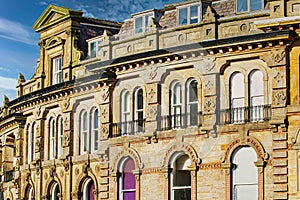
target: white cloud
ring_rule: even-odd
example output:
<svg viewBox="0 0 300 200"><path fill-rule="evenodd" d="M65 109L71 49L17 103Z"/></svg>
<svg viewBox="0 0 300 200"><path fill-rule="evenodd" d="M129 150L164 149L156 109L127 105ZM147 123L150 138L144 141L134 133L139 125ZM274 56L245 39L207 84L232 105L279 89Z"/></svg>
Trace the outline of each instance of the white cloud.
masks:
<svg viewBox="0 0 300 200"><path fill-rule="evenodd" d="M9 78L1 76L0 77L0 89L11 90L15 90L16 88L17 83L17 79Z"/></svg>
<svg viewBox="0 0 300 200"><path fill-rule="evenodd" d="M17 22L9 20L4 18L0 18L0 37L11 40L15 41L20 42L31 45L36 45L37 43L38 42L33 39L36 38L33 31L31 31L31 28L25 26Z"/></svg>

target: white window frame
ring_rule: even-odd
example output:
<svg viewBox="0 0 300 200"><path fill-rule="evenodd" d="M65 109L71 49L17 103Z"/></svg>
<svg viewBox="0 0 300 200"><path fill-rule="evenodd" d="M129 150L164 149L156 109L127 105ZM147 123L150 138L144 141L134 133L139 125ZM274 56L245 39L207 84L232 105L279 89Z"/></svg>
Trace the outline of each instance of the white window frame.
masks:
<svg viewBox="0 0 300 200"><path fill-rule="evenodd" d="M55 128L55 120L52 116L51 119L49 121L49 137L50 135L49 140L49 159L54 159L55 157L55 145L56 147L55 142L56 142L55 137L56 133Z"/></svg>
<svg viewBox="0 0 300 200"><path fill-rule="evenodd" d="M172 172L170 174L170 187L169 185L170 189L170 194L171 200L174 200L174 194L175 190L182 189L188 189L192 190L192 185L192 180L190 180L191 184L190 186L174 186L174 174L176 171L174 166L177 161L178 160L183 156L189 156L183 153L177 153L179 154L175 155L171 161L171 163L170 167L172 168ZM191 162L190 158L189 157L188 161ZM191 195L192 193L192 192L191 190ZM191 177L191 174L190 175Z"/></svg>
<svg viewBox="0 0 300 200"><path fill-rule="evenodd" d="M186 97L187 101L186 100L187 104L187 125L190 126L191 126L191 120L192 108L191 110L192 105L196 105L197 109L197 119L198 120L199 117L198 116L199 110L198 110L199 105L198 90L199 87L198 86L199 83L198 80L194 79L192 79L187 82L187 87L186 89L187 93ZM190 87L192 83L192 82L196 82L197 84L197 95L196 93L197 97L197 100L193 101L190 100L190 93L193 91L190 91ZM196 126L197 126L199 121L197 121L197 122L197 125L193 125Z"/></svg>
<svg viewBox="0 0 300 200"><path fill-rule="evenodd" d="M135 109L134 119L136 123L135 124L136 128L135 126L135 132L139 133L143 131L143 128L142 126L142 128L139 125L139 120L142 120L142 124L145 116L144 115L145 104L144 101L144 92L142 88L138 88L135 92L135 101L134 105ZM142 108L137 107L139 106L139 94L140 90L142 93ZM142 115L142 119L139 119L139 114L141 113ZM142 129L141 131L140 129L141 129Z"/></svg>
<svg viewBox="0 0 300 200"><path fill-rule="evenodd" d="M121 124L122 134L130 133L131 128L130 125L131 109L130 102L130 94L128 90L124 90L121 96Z"/></svg>
<svg viewBox="0 0 300 200"><path fill-rule="evenodd" d="M178 26L182 26L191 24L191 11L191 7L196 6L198 6L198 11L197 9L198 13L197 20L198 20L197 23L192 23L192 24L196 24L200 23L200 22L202 19L202 14L201 14L202 12L201 3L193 3L195 4L190 4L177 7L177 24ZM186 21L187 20L186 24L182 24L180 21L180 10L182 10L183 9L187 9L187 17Z"/></svg>
<svg viewBox="0 0 300 200"><path fill-rule="evenodd" d="M136 192L137 185L136 183L135 189L123 189L123 172L124 166L126 161L130 159L133 160L132 158L128 157L126 158L121 161L119 171L121 175L119 179L119 196L120 200L123 200L123 193L126 192Z"/></svg>
<svg viewBox="0 0 300 200"><path fill-rule="evenodd" d="M57 145L57 158L60 158L62 154L63 146L62 148L63 138L63 120L62 116L59 116L57 119L58 126L56 127L58 128L57 133L58 138Z"/></svg>
<svg viewBox="0 0 300 200"><path fill-rule="evenodd" d="M53 76L53 84L58 84L62 82L62 65L63 67L62 60L63 62L62 57L63 56L59 56L52 59Z"/></svg>
<svg viewBox="0 0 300 200"><path fill-rule="evenodd" d="M181 128L182 124L182 101L183 103L182 94L182 84L178 81L177 81L173 83L171 87L171 110L172 120L171 124L173 128ZM179 91L177 91L177 87L176 89L177 84L179 87ZM179 111L179 115L178 113Z"/></svg>
<svg viewBox="0 0 300 200"><path fill-rule="evenodd" d="M230 100L231 116L234 123L244 123L245 119L245 98L246 100L245 91L245 78L244 74L240 72L235 72L237 73L233 73L230 78ZM242 80L237 79L238 76L241 76ZM236 102L242 102L237 104L243 104L241 105L236 105ZM242 82L237 82L240 81Z"/></svg>
<svg viewBox="0 0 300 200"><path fill-rule="evenodd" d="M28 125L27 130L27 138L28 136L27 140L28 144L27 149L27 164L30 164L32 161L32 136L33 132L32 134L32 129L30 125Z"/></svg>
<svg viewBox="0 0 300 200"><path fill-rule="evenodd" d="M98 150L99 139L98 135L99 131L98 132L99 126L98 109L94 108L93 110L92 108L92 115L91 113L92 118L91 123L92 121L92 127L91 142L90 140L91 144L91 151L94 152Z"/></svg>
<svg viewBox="0 0 300 200"><path fill-rule="evenodd" d="M88 52L89 58L96 58L101 57L102 48L101 48L103 37L102 35L101 37L93 38L92 40L88 40ZM90 45L94 44L95 45L95 49L94 52L95 50L94 54L91 48L92 46Z"/></svg>
<svg viewBox="0 0 300 200"><path fill-rule="evenodd" d="M134 24L135 32L136 34L141 33L147 32L152 18L154 18L154 12L150 12L152 13L148 13L141 15L135 16L134 19ZM141 19L142 23L142 27L137 27L137 20L140 19Z"/></svg>
<svg viewBox="0 0 300 200"><path fill-rule="evenodd" d="M81 154L85 154L89 152L89 137L88 132L89 134L89 129L88 112L86 110L82 110L80 114L80 152ZM85 128L86 125L86 130ZM85 148L86 146L86 150Z"/></svg>
<svg viewBox="0 0 300 200"><path fill-rule="evenodd" d="M239 7L238 9L239 4L237 3L241 0L236 0L236 12L239 13L253 12L261 10L265 9L264 8L264 0L260 0L261 2L261 8L256 10L251 10L251 0L244 0L242 1L247 1L247 10L245 10L239 11Z"/></svg>

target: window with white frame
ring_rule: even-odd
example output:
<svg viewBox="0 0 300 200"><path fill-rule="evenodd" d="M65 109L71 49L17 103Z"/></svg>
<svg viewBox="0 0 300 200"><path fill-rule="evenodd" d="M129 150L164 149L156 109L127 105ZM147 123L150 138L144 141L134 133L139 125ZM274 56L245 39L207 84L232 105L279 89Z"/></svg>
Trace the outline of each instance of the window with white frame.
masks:
<svg viewBox="0 0 300 200"><path fill-rule="evenodd" d="M50 144L49 153L49 159L54 159L55 157L55 147L56 149L55 140L55 131L56 133L55 129L56 125L55 127L55 121L53 117L49 120L49 132L50 136L49 138L50 142L49 140Z"/></svg>
<svg viewBox="0 0 300 200"><path fill-rule="evenodd" d="M149 31L148 30L148 29L150 22L153 17L153 13L148 13L150 14L146 14L135 18L135 33L140 33Z"/></svg>
<svg viewBox="0 0 300 200"><path fill-rule="evenodd" d="M135 164L132 158L127 158L123 160L120 165L120 174L121 174L119 178L119 185L118 190L119 188L119 194L120 200L135 200L136 198L136 181L134 173L133 175L133 170L135 170Z"/></svg>
<svg viewBox="0 0 300 200"><path fill-rule="evenodd" d="M91 144L91 151L93 152L98 150L98 125L99 127L98 122L98 109L93 109L92 112L92 127Z"/></svg>
<svg viewBox="0 0 300 200"><path fill-rule="evenodd" d="M233 153L232 160L232 164L233 166L231 171L232 177L232 190L231 188L232 199L236 200L253 199L258 199L258 170L256 166L255 167L255 163L257 160L257 155L255 151L252 147L243 147L238 149Z"/></svg>
<svg viewBox="0 0 300 200"><path fill-rule="evenodd" d="M201 16L201 9L200 4L194 4L190 5L181 7L178 8L178 24L180 25L195 24L200 22Z"/></svg>
<svg viewBox="0 0 300 200"><path fill-rule="evenodd" d="M102 36L99 38L97 38L90 41L88 41L89 46L88 51L89 49L88 53L89 51L89 58L93 58L101 56L102 48L101 49L102 40Z"/></svg>
<svg viewBox="0 0 300 200"><path fill-rule="evenodd" d="M51 200L58 200L59 198L59 196L58 196L60 192L59 191L59 187L58 183L54 183L51 190Z"/></svg>
<svg viewBox="0 0 300 200"><path fill-rule="evenodd" d="M131 132L130 121L130 95L129 91L126 90L125 92L124 90L121 96L121 126L122 134L130 133Z"/></svg>
<svg viewBox="0 0 300 200"><path fill-rule="evenodd" d="M95 199L94 195L95 185L92 179L89 178L85 183L83 189L83 200L93 200Z"/></svg>
<svg viewBox="0 0 300 200"><path fill-rule="evenodd" d="M57 132L58 139L57 144L57 158L60 158L62 154L62 150L63 146L62 148L63 136L63 120L62 116L59 116L57 120L58 121Z"/></svg>
<svg viewBox="0 0 300 200"><path fill-rule="evenodd" d="M53 58L52 61L53 74L53 78L52 82L53 84L57 84L62 82L62 58L61 56L59 57Z"/></svg>
<svg viewBox="0 0 300 200"><path fill-rule="evenodd" d="M188 156L184 154L180 154L175 157L174 161L172 161L171 166L172 170L170 174L170 192L171 200L177 200L182 199L187 200L191 200L191 176L190 172L188 168L191 164L191 160L190 160L189 156Z"/></svg>
<svg viewBox="0 0 300 200"><path fill-rule="evenodd" d="M32 159L35 160L35 150L37 138L37 125L35 122L32 127L33 137L32 146L33 144L32 149Z"/></svg>
<svg viewBox="0 0 300 200"><path fill-rule="evenodd" d="M249 76L249 90L250 112L250 121L262 121L264 118L264 87L263 74L262 72L258 70L255 70L251 72Z"/></svg>
<svg viewBox="0 0 300 200"><path fill-rule="evenodd" d="M187 120L188 126L197 126L198 124L198 84L197 80L191 80L187 82Z"/></svg>
<svg viewBox="0 0 300 200"><path fill-rule="evenodd" d="M236 73L235 73L231 76L230 85L231 106L231 121L234 123L240 123L244 122L245 116L245 94L244 77L242 73L238 72Z"/></svg>
<svg viewBox="0 0 300 200"><path fill-rule="evenodd" d="M179 128L181 127L182 119L182 95L181 86L180 82L174 82L171 88L171 113L172 117L171 122L172 128Z"/></svg>
<svg viewBox="0 0 300 200"><path fill-rule="evenodd" d="M262 10L264 5L264 1L262 0L237 0L237 12L248 12L253 11Z"/></svg>
<svg viewBox="0 0 300 200"><path fill-rule="evenodd" d="M88 153L89 142L88 139L88 117L87 110L86 112L85 110L81 112L80 119L80 149L81 154Z"/></svg>
<svg viewBox="0 0 300 200"><path fill-rule="evenodd" d="M139 89L135 91L135 112L134 116L135 120L135 132L143 132L144 120L144 103L143 92L142 88L139 88Z"/></svg>

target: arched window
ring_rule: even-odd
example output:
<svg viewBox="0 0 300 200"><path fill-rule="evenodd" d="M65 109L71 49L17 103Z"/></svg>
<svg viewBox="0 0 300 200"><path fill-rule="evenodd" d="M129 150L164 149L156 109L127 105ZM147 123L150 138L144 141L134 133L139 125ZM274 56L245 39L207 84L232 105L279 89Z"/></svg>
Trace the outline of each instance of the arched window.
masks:
<svg viewBox="0 0 300 200"><path fill-rule="evenodd" d="M119 179L119 195L121 200L135 200L136 198L136 181L135 176L132 171L135 169L135 165L133 159L129 158L127 158L122 162L120 166L121 166L120 171L121 175Z"/></svg>
<svg viewBox="0 0 300 200"><path fill-rule="evenodd" d="M255 163L257 160L257 155L253 148L249 147L243 147L239 149L238 149L233 153L232 160L232 185L232 199L238 200L247 199L258 199L258 170L256 166L255 167Z"/></svg>
<svg viewBox="0 0 300 200"><path fill-rule="evenodd" d="M37 126L35 122L32 127L33 136L32 147L32 158L34 161L35 157L35 151L37 136Z"/></svg>
<svg viewBox="0 0 300 200"><path fill-rule="evenodd" d="M129 91L124 91L121 97L121 124L122 134L130 133L131 131L130 122L129 124L130 118L130 95Z"/></svg>
<svg viewBox="0 0 300 200"><path fill-rule="evenodd" d="M92 129L91 142L91 146L92 152L97 151L98 149L98 109L94 109L92 113Z"/></svg>
<svg viewBox="0 0 300 200"><path fill-rule="evenodd" d="M50 143L49 148L50 146L49 151L49 159L54 159L55 157L55 122L54 118L51 118L49 121L49 135L50 133L49 141Z"/></svg>
<svg viewBox="0 0 300 200"><path fill-rule="evenodd" d="M250 99L249 97L250 104L249 102L250 108L250 120L253 121L262 121L264 118L264 86L263 75L261 71L257 70L254 71L249 74L249 85L250 83L249 90L250 90L249 93Z"/></svg>
<svg viewBox="0 0 300 200"><path fill-rule="evenodd" d="M140 87L135 93L135 111L134 115L135 123L135 132L143 132L144 128L144 106L143 91Z"/></svg>
<svg viewBox="0 0 300 200"><path fill-rule="evenodd" d="M181 155L176 156L174 161L171 164L172 172L171 170L170 177L170 192L171 200L177 200L182 199L187 200L191 200L191 176L190 172L188 168L191 164L191 162L190 157L184 154L179 154Z"/></svg>
<svg viewBox="0 0 300 200"><path fill-rule="evenodd" d="M59 191L59 187L58 183L54 183L52 188L51 191L51 200L57 200L60 198L58 197L60 192Z"/></svg>
<svg viewBox="0 0 300 200"><path fill-rule="evenodd" d="M33 147L32 142L32 133L30 127L30 125L27 126L27 132L26 130L27 134L27 164L30 164L32 160L32 145Z"/></svg>
<svg viewBox="0 0 300 200"><path fill-rule="evenodd" d="M63 146L62 148L63 132L63 119L60 115L57 120L58 121L57 132L58 137L57 146L57 158L60 158L62 154L62 150Z"/></svg>
<svg viewBox="0 0 300 200"><path fill-rule="evenodd" d="M244 76L241 74L243 73L236 73L231 76L230 85L231 106L231 121L234 123L240 123L244 122L245 116L245 95Z"/></svg>
<svg viewBox="0 0 300 200"><path fill-rule="evenodd" d="M188 82L187 87L187 125L190 126L194 126L198 125L198 83L196 80L192 80Z"/></svg>
<svg viewBox="0 0 300 200"><path fill-rule="evenodd" d="M34 199L33 187L30 186L30 188L28 188L28 190L27 194L28 200L30 200Z"/></svg>
<svg viewBox="0 0 300 200"><path fill-rule="evenodd" d="M80 149L81 154L87 153L89 148L88 133L88 116L87 111L83 111L81 112L80 121Z"/></svg>
<svg viewBox="0 0 300 200"><path fill-rule="evenodd" d="M181 121L182 107L182 98L181 89L181 85L179 82L175 82L177 83L174 83L171 89L171 110L172 120L171 125L172 123L172 128L179 128L181 127L182 119Z"/></svg>
<svg viewBox="0 0 300 200"><path fill-rule="evenodd" d="M94 180L88 179L84 185L83 190L83 200L93 200L95 199L94 195L95 185L93 181Z"/></svg>

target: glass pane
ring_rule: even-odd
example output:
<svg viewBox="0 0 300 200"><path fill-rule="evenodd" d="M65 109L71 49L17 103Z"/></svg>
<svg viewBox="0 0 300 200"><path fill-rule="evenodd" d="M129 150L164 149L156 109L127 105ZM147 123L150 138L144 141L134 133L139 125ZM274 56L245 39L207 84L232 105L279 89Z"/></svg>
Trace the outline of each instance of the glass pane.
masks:
<svg viewBox="0 0 300 200"><path fill-rule="evenodd" d="M84 148L84 152L86 152L88 149L88 143L87 132L84 132L83 135L83 141L84 139L83 143L84 147L82 148Z"/></svg>
<svg viewBox="0 0 300 200"><path fill-rule="evenodd" d="M260 0L250 0L250 10L253 11L258 10L262 10L262 1Z"/></svg>
<svg viewBox="0 0 300 200"><path fill-rule="evenodd" d="M136 198L136 192L135 191L132 191L128 192L124 192L123 195L123 200L135 200Z"/></svg>
<svg viewBox="0 0 300 200"><path fill-rule="evenodd" d="M94 132L94 150L98 150L98 132L96 129Z"/></svg>
<svg viewBox="0 0 300 200"><path fill-rule="evenodd" d="M198 95L197 84L198 84L196 80L194 80L190 83L189 88L189 102L193 102L198 101Z"/></svg>
<svg viewBox="0 0 300 200"><path fill-rule="evenodd" d="M198 6L191 6L190 9L190 24L198 23L198 7L200 6L196 5Z"/></svg>
<svg viewBox="0 0 300 200"><path fill-rule="evenodd" d="M87 129L88 124L87 117L87 112L84 112L83 115L83 120L82 118L83 122L83 128L82 126L83 129L81 130L86 131Z"/></svg>
<svg viewBox="0 0 300 200"><path fill-rule="evenodd" d="M257 184L253 185L249 184L251 185L235 185L234 192L235 198L233 199L238 200L257 200L258 198L258 186Z"/></svg>
<svg viewBox="0 0 300 200"><path fill-rule="evenodd" d="M173 91L173 104L180 104L181 102L181 87L180 83L176 83L174 86Z"/></svg>
<svg viewBox="0 0 300 200"><path fill-rule="evenodd" d="M124 95L123 107L124 107L123 111L125 112L129 112L130 106L130 98L128 90Z"/></svg>
<svg viewBox="0 0 300 200"><path fill-rule="evenodd" d="M248 11L248 0L237 0L237 12L244 12Z"/></svg>
<svg viewBox="0 0 300 200"><path fill-rule="evenodd" d="M190 125L198 125L198 104L190 104L189 107L190 105L189 109L190 113L189 114L190 120L189 118Z"/></svg>
<svg viewBox="0 0 300 200"><path fill-rule="evenodd" d="M181 8L183 9L179 9L179 24L182 25L187 24L187 8Z"/></svg>
<svg viewBox="0 0 300 200"><path fill-rule="evenodd" d="M141 89L139 89L137 95L137 109L143 109L143 90Z"/></svg>
<svg viewBox="0 0 300 200"><path fill-rule="evenodd" d="M136 18L135 21L135 31L136 33L140 33L143 32L142 25L142 17L138 17L140 18Z"/></svg>
<svg viewBox="0 0 300 200"><path fill-rule="evenodd" d="M98 112L97 108L94 112L94 129L97 129L98 127Z"/></svg>
<svg viewBox="0 0 300 200"><path fill-rule="evenodd" d="M96 42L92 42L91 44L90 42L90 57L92 58L96 57Z"/></svg>
<svg viewBox="0 0 300 200"><path fill-rule="evenodd" d="M150 15L146 15L145 18L145 32L148 31L148 27L151 19L153 15L152 14Z"/></svg>
<svg viewBox="0 0 300 200"><path fill-rule="evenodd" d="M135 165L133 160L132 159L128 159L127 161L126 159L123 169L123 190L134 189L136 189L136 180L134 175L131 171L135 169Z"/></svg>
<svg viewBox="0 0 300 200"><path fill-rule="evenodd" d="M190 188L186 188L184 189L178 189L174 190L174 200L191 200L191 190Z"/></svg>
<svg viewBox="0 0 300 200"><path fill-rule="evenodd" d="M94 196L95 184L93 183L91 183L89 187L89 200L94 200Z"/></svg>

